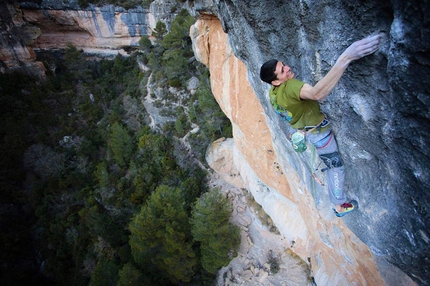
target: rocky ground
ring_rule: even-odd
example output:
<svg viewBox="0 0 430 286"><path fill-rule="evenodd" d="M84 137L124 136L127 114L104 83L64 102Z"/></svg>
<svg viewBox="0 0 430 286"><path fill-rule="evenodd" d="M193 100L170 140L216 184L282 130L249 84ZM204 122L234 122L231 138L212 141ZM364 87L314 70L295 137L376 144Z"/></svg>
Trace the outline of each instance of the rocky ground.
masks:
<svg viewBox="0 0 430 286"><path fill-rule="evenodd" d="M307 263L293 253L291 249L295 246L284 239L279 233L265 212L254 200L251 194L246 190L231 186L222 179L217 174L213 174L213 178L210 184L211 188L220 188L230 199L233 203L232 221L240 227L242 239L238 255L232 260L228 266L222 268L218 274L217 285L269 285L292 286L315 285L312 278L312 272Z"/></svg>

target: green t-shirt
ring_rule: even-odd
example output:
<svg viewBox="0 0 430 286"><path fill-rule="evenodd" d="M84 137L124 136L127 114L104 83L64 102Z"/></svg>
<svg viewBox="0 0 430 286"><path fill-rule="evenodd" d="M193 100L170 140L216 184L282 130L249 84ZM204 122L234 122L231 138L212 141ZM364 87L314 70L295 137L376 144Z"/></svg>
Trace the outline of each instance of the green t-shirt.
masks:
<svg viewBox="0 0 430 286"><path fill-rule="evenodd" d="M305 83L296 79L291 79L277 87L272 86L269 92L270 99L272 104L277 111L284 114L293 128L298 129L307 126L314 126L320 123L324 119L324 114L321 113L318 101L310 100L304 100L300 98L300 91L304 84Z"/></svg>

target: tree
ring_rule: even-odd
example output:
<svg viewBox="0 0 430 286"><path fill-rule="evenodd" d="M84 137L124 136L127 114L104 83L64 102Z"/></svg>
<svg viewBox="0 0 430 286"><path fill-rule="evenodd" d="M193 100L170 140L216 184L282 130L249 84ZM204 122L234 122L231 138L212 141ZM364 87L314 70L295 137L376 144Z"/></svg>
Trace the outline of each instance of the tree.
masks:
<svg viewBox="0 0 430 286"><path fill-rule="evenodd" d="M190 75L187 60L184 54L185 54L183 50L179 49L175 49L171 50L164 51L163 58L163 65L165 70L169 85L175 87L179 87L185 83L187 78L189 78Z"/></svg>
<svg viewBox="0 0 430 286"><path fill-rule="evenodd" d="M166 50L163 54L163 63L170 86L179 87L183 84L190 75L190 69L187 60L193 56L191 45L191 40L189 36L189 30L191 25L195 22L194 18L190 16L187 10L182 10L179 14L172 22L170 32L165 36L161 42L161 46Z"/></svg>
<svg viewBox="0 0 430 286"><path fill-rule="evenodd" d="M108 171L106 162L101 162L96 166L96 170L94 174L97 180L99 188L108 188L110 184L109 181L109 173Z"/></svg>
<svg viewBox="0 0 430 286"><path fill-rule="evenodd" d="M108 145L113 154L114 159L119 166L123 167L127 164L131 157L133 153L133 144L132 139L127 130L122 124L115 122L111 128L111 133Z"/></svg>
<svg viewBox="0 0 430 286"><path fill-rule="evenodd" d="M146 52L148 52L150 51L152 47L152 43L148 37L148 36L145 35L144 37L143 35L139 41L139 43L140 49Z"/></svg>
<svg viewBox="0 0 430 286"><path fill-rule="evenodd" d="M64 60L67 67L72 76L71 79L78 79L87 82L91 82L93 79L89 69L85 62L87 61L83 55L83 50L78 50L75 46L70 43L68 43L65 51Z"/></svg>
<svg viewBox="0 0 430 286"><path fill-rule="evenodd" d="M144 269L150 264L154 264L160 271L168 274L170 280L175 283L179 281L189 282L194 273L194 267L197 261L192 246L192 239L190 231L190 227L183 197L180 189L161 185L151 195L148 200L146 205L142 207L141 211L134 217L129 226L131 232L130 243L132 254L136 262Z"/></svg>
<svg viewBox="0 0 430 286"><path fill-rule="evenodd" d="M119 267L115 263L113 260L108 260L104 258L103 258L98 261L95 271L92 274L91 280L89 285L92 286L115 286L118 279L118 275Z"/></svg>
<svg viewBox="0 0 430 286"><path fill-rule="evenodd" d="M142 285L140 280L142 279L142 275L139 270L134 267L130 262L127 262L119 272L119 279L116 285L117 286L135 286Z"/></svg>
<svg viewBox="0 0 430 286"><path fill-rule="evenodd" d="M228 199L221 194L218 189L204 194L196 203L192 211L192 215L191 222L193 239L201 243L201 259L203 268L210 273L215 273L215 271L221 267L228 265L240 243L240 232L238 227L229 223L229 218L232 210L232 206Z"/></svg>
<svg viewBox="0 0 430 286"><path fill-rule="evenodd" d="M164 22L158 21L156 24L156 26L153 31L152 34L156 39L157 41L161 41L167 32L166 26Z"/></svg>
<svg viewBox="0 0 430 286"><path fill-rule="evenodd" d="M64 60L67 66L71 72L76 72L80 70L84 65L85 67L85 59L82 54L82 51L78 50L75 46L70 43L68 43L65 52L64 56Z"/></svg>
<svg viewBox="0 0 430 286"><path fill-rule="evenodd" d="M66 160L65 155L57 152L48 146L41 144L34 144L28 148L24 155L24 162L25 166L30 168L43 179L49 178L55 176L60 176L61 172L65 170L66 166L65 164Z"/></svg>
<svg viewBox="0 0 430 286"><path fill-rule="evenodd" d="M161 43L165 49L180 49L185 50L188 56L192 56L193 54L192 50L188 48L191 47L191 39L189 35L189 31L191 26L195 22L195 18L189 15L188 11L186 9L182 9L178 15L172 22L171 26L170 31L163 39Z"/></svg>
<svg viewBox="0 0 430 286"><path fill-rule="evenodd" d="M200 195L202 187L206 183L204 179L205 175L204 171L200 170L196 170L193 175L185 180L181 183L181 189L183 190L184 198L186 202L187 209L191 209L192 204L195 202L196 198Z"/></svg>

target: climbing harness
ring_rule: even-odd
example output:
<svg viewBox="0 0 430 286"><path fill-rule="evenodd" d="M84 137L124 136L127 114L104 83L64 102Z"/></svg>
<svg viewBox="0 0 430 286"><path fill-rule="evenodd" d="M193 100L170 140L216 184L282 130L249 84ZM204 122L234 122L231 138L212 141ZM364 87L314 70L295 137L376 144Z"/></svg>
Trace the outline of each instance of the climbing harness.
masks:
<svg viewBox="0 0 430 286"><path fill-rule="evenodd" d="M306 126L297 130L307 133L305 134L310 133L316 130L320 131L322 128L326 127L330 123L326 117L325 113L324 116L323 120L318 124L314 126Z"/></svg>
<svg viewBox="0 0 430 286"><path fill-rule="evenodd" d="M324 117L322 121L318 124L314 126L305 126L304 128L300 128L292 135L291 140L293 147L295 151L300 153L305 151L307 149L306 144L306 134L310 133L315 130L316 130L320 131L322 127L323 128L330 124L326 117L324 113Z"/></svg>
<svg viewBox="0 0 430 286"><path fill-rule="evenodd" d="M306 142L306 134L310 133L316 130L320 131L322 128L326 127L330 123L327 119L325 113L323 120L315 126L306 126L303 128L299 128L291 137L291 142L294 150L299 153L303 153L307 149ZM284 121L290 122L292 119L292 113L278 104L277 103L274 97L270 96L270 100L271 104L275 111L281 118ZM313 169L306 160L304 157L302 160L313 178L316 182L322 186L325 186L319 178L318 178ZM314 156L315 146L312 150L312 156ZM312 162L314 159L312 157Z"/></svg>

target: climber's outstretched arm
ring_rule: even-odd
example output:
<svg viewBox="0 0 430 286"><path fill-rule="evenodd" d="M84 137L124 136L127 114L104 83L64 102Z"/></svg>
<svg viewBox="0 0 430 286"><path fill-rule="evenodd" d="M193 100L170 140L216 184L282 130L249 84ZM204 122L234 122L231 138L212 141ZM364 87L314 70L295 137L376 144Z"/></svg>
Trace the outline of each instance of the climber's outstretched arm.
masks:
<svg viewBox="0 0 430 286"><path fill-rule="evenodd" d="M351 62L373 53L379 49L382 35L375 35L355 42L348 47L340 56L333 67L330 70L325 77L324 77L314 86L307 84L303 86L300 92L300 99L317 100L321 100L328 96L340 79L346 69Z"/></svg>

